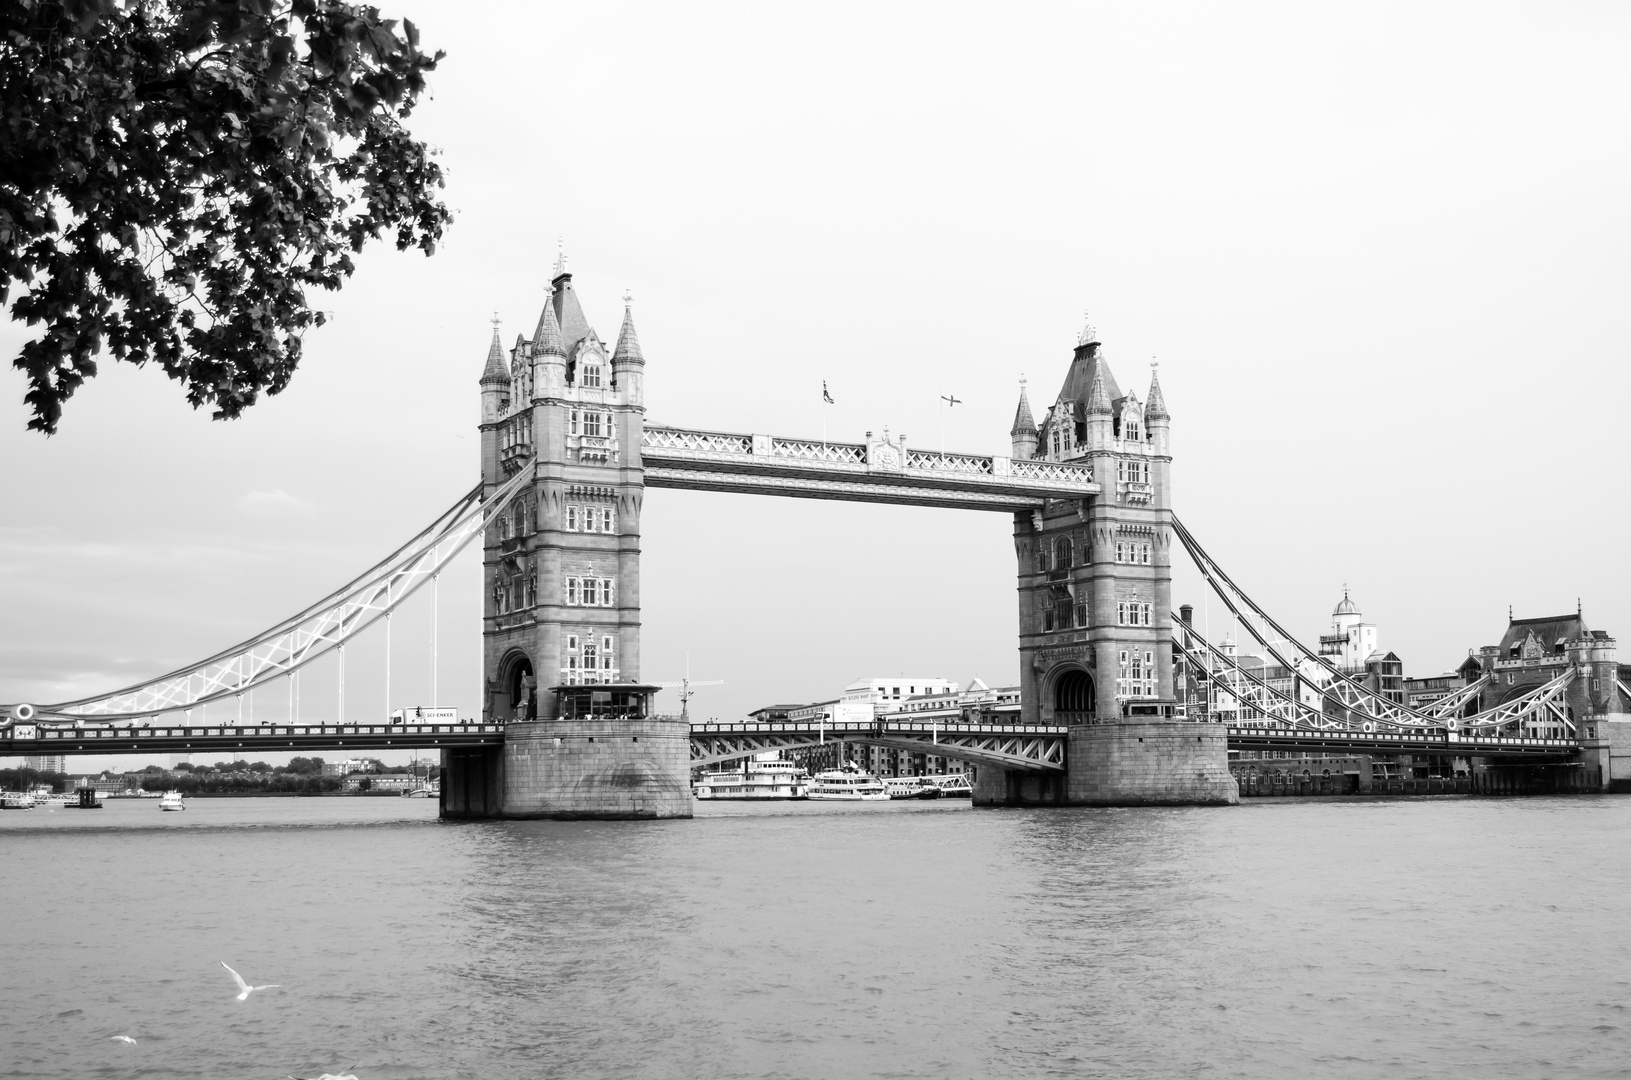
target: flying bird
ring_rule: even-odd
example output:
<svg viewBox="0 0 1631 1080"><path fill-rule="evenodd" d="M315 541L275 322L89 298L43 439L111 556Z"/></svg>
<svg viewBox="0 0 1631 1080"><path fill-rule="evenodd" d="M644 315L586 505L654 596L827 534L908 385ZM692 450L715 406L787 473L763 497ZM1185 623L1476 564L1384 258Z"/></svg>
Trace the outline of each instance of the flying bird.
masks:
<svg viewBox="0 0 1631 1080"><path fill-rule="evenodd" d="M110 1037L110 1041L120 1041L132 1045L137 1045L137 1040L127 1035L117 1035Z"/></svg>
<svg viewBox="0 0 1631 1080"><path fill-rule="evenodd" d="M270 984L259 986L252 986L245 981L241 975L222 961L222 966L230 973L239 987L241 992L236 996L236 1000L245 1001L253 991L279 987L282 984Z"/></svg>

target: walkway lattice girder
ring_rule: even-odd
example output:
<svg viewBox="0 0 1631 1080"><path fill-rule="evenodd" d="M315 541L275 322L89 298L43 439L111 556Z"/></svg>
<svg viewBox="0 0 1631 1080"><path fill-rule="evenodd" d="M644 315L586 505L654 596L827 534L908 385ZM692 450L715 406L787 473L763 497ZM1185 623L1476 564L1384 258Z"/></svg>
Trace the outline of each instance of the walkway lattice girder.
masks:
<svg viewBox="0 0 1631 1080"><path fill-rule="evenodd" d="M641 449L647 487L722 491L813 498L1011 512L1040 509L1048 499L1082 499L1101 493L1090 467L1078 464L905 449L886 443L855 444L649 426L644 431Z"/></svg>

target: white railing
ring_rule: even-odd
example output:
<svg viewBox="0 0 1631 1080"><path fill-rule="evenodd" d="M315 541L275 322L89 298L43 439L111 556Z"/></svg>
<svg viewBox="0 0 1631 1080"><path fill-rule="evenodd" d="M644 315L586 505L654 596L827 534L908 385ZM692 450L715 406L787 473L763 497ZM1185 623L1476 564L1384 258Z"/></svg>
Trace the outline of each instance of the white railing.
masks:
<svg viewBox="0 0 1631 1080"><path fill-rule="evenodd" d="M1092 467L1063 463L1034 460L1014 460L1009 465L1010 476L1016 479L1027 480L1058 481L1073 483L1091 483L1093 479Z"/></svg>
<svg viewBox="0 0 1631 1080"><path fill-rule="evenodd" d="M772 456L817 461L824 461L845 464L867 464L867 453L865 445L776 438L770 440Z"/></svg>
<svg viewBox="0 0 1631 1080"><path fill-rule="evenodd" d="M985 476L993 475L993 458L969 455L940 453L917 450L908 450L906 469Z"/></svg>
<svg viewBox="0 0 1631 1080"><path fill-rule="evenodd" d="M643 430L642 444L644 448L664 448L715 453L729 453L752 454L752 437L734 434L655 427L648 427Z"/></svg>

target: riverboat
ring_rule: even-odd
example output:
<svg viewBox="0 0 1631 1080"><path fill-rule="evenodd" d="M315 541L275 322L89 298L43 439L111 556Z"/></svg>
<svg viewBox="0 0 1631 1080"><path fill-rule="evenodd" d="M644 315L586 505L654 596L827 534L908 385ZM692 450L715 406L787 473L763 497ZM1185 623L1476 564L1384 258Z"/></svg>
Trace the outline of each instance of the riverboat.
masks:
<svg viewBox="0 0 1631 1080"><path fill-rule="evenodd" d="M693 795L699 800L792 800L806 798L810 781L808 772L797 764L776 758L772 755L763 755L746 762L741 768L703 774L693 785Z"/></svg>
<svg viewBox="0 0 1631 1080"><path fill-rule="evenodd" d="M36 804L35 796L26 792L8 792L0 792L0 810L32 810Z"/></svg>
<svg viewBox="0 0 1631 1080"><path fill-rule="evenodd" d="M944 794L934 779L927 776L885 778L882 782L890 800L915 799L938 799Z"/></svg>
<svg viewBox="0 0 1631 1080"><path fill-rule="evenodd" d="M172 790L164 793L161 799L160 806L160 811L182 811L186 809L181 791Z"/></svg>
<svg viewBox="0 0 1631 1080"><path fill-rule="evenodd" d="M883 784L876 776L863 772L852 763L841 769L821 772L811 781L807 796L812 800L880 801L888 801L890 797Z"/></svg>
<svg viewBox="0 0 1631 1080"><path fill-rule="evenodd" d="M403 798L439 798L439 788L433 786L421 785L411 789L406 789L401 792Z"/></svg>

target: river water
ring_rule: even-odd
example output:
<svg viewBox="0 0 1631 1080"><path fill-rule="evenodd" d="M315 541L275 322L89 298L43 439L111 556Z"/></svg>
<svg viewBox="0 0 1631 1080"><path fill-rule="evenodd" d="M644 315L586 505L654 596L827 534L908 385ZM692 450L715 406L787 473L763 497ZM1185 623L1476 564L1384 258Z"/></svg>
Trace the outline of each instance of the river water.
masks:
<svg viewBox="0 0 1631 1080"><path fill-rule="evenodd" d="M161 813L153 801L110 801L104 809L0 813L0 1077L282 1077L348 1069L375 1078L1332 1077L1621 1077L1631 1066L1631 798L1574 797L1550 799L1278 800L1232 808L1149 810L973 810L965 803L702 805L693 821L437 823L431 801L373 798L192 800L185 814ZM224 959L254 983L281 983L238 1003Z"/></svg>

